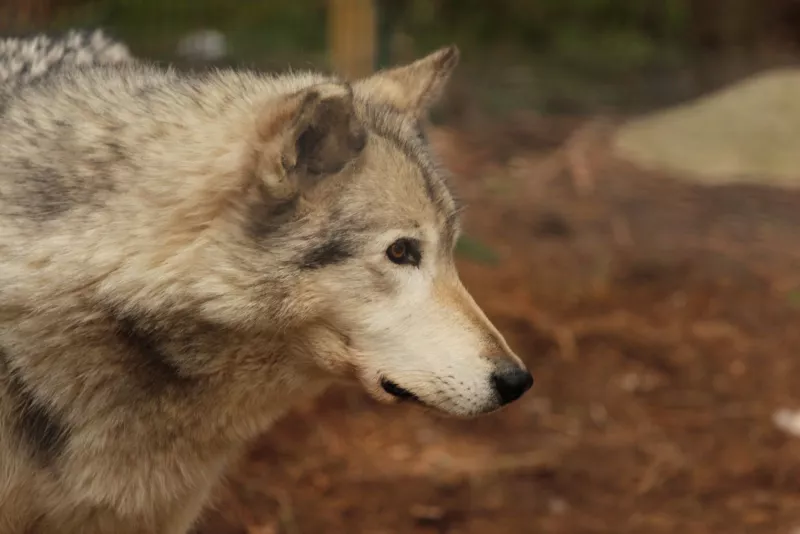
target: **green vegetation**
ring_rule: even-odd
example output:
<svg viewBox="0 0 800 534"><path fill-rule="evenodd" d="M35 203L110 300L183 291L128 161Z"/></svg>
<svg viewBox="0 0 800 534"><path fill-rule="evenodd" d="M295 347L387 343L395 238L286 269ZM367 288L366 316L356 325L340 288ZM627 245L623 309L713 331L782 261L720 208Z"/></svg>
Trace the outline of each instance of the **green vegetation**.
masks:
<svg viewBox="0 0 800 534"><path fill-rule="evenodd" d="M311 56L323 52L325 47L325 4L317 0L296 0L281 2L258 0L129 0L92 0L58 11L52 25L59 28L74 26L104 26L129 42L138 53L160 57L172 55L178 40L190 30L211 28L220 30L227 35L233 56L238 60L250 61L263 56L265 50L278 54Z"/></svg>
<svg viewBox="0 0 800 534"><path fill-rule="evenodd" d="M800 10L792 0L658 0L379 0L382 27L390 37L381 42L379 56L382 64L404 61L446 43L455 42L463 49L465 61L458 75L470 79L470 94L480 99L481 109L504 114L523 107L546 111L579 112L609 107L641 108L650 105L631 92L665 92L680 81L671 74L705 53L754 50L756 44L800 36L797 24ZM52 0L48 16L54 29L70 26L104 26L128 42L137 55L173 60L178 40L190 30L216 28L226 35L231 60L261 67L282 68L289 63L295 68L326 67L326 0ZM646 77L654 83L639 83Z"/></svg>
<svg viewBox="0 0 800 534"><path fill-rule="evenodd" d="M455 251L457 255L479 263L494 265L498 264L500 259L497 253L486 245L474 238L464 235L462 235L457 242Z"/></svg>
<svg viewBox="0 0 800 534"><path fill-rule="evenodd" d="M700 41L743 42L768 29L765 24L781 15L776 8L781 0L759 4L742 0L534 0L379 0L382 8L392 19L394 28L412 37L417 47L427 49L447 41L455 41L465 48L481 51L507 49L550 54L566 61L594 65L598 63L630 67L645 63L665 53L674 54ZM213 26L234 36L251 35L242 39L245 43L254 39L258 45L284 50L298 49L313 54L324 51L326 1L322 0L53 0L57 24L100 24L114 29L130 38L179 33L193 28ZM149 42L142 38L143 47Z"/></svg>

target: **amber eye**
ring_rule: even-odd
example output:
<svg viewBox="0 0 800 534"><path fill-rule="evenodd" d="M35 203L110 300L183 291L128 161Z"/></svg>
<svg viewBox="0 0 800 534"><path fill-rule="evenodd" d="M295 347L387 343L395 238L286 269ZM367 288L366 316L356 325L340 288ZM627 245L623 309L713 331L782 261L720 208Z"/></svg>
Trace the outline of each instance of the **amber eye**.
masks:
<svg viewBox="0 0 800 534"><path fill-rule="evenodd" d="M394 263L398 265L409 265L418 266L421 258L419 250L419 246L416 240L402 238L392 243L386 251L387 257Z"/></svg>
<svg viewBox="0 0 800 534"><path fill-rule="evenodd" d="M394 261L401 262L405 258L407 250L406 249L406 244L401 240L395 242L390 246L389 251L390 256Z"/></svg>

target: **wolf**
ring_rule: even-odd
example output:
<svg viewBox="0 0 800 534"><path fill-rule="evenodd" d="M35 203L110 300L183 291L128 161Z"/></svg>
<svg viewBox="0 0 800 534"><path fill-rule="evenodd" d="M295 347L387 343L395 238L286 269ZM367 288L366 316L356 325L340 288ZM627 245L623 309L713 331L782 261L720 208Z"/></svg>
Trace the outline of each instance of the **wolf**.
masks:
<svg viewBox="0 0 800 534"><path fill-rule="evenodd" d="M316 71L269 74L235 68L190 74L131 58L126 49L95 35L70 47L66 41L0 42L0 213L0 534L184 534L194 527L226 469L251 442L297 402L315 395L334 382L353 383L379 402L409 402L446 415L465 418L493 412L523 396L534 379L460 282L454 259L461 207L425 136L429 109L440 99L460 56L456 46L445 47L416 60L352 80Z"/></svg>

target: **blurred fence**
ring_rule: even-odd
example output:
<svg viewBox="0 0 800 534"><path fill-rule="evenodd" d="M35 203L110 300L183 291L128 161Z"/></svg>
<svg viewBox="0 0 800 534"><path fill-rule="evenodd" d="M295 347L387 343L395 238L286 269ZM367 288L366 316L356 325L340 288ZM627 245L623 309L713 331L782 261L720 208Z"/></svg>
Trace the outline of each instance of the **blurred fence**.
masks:
<svg viewBox="0 0 800 534"><path fill-rule="evenodd" d="M483 94L485 108L499 111L524 107L565 111L668 103L689 96L780 57L794 55L800 40L800 2L789 0L251 0L0 0L0 32L12 33L77 26L101 26L127 41L137 55L161 59L179 59L183 40L198 30L212 30L224 37L224 55L228 60L266 68L330 67L350 75L360 75L374 67L407 60L446 43L455 42L464 50L463 76L470 76L469 91Z"/></svg>
<svg viewBox="0 0 800 534"><path fill-rule="evenodd" d="M68 22L83 22L130 29L137 25L186 27L194 24L249 28L262 27L264 31L294 34L296 46L318 46L323 42L310 36L325 32L325 11L354 14L375 8L390 12L398 26L424 40L439 37L459 41L472 46L490 46L501 43L531 48L568 46L570 40L582 40L581 35L605 36L609 40L626 38L653 46L666 45L712 48L751 47L767 43L796 44L800 38L800 3L793 0L665 0L654 2L634 0L429 0L241 0L234 2L227 0L4 0L0 5L0 24L6 29L14 27L37 27ZM353 11L354 4L362 5Z"/></svg>

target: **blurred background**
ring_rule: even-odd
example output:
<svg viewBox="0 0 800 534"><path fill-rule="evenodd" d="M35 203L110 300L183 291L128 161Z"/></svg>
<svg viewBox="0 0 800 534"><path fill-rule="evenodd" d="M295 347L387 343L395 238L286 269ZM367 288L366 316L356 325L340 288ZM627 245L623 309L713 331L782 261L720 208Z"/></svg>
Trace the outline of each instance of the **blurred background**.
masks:
<svg viewBox="0 0 800 534"><path fill-rule="evenodd" d="M272 71L313 68L336 70L351 77L414 59L450 42L462 48L462 61L447 95L432 116L431 140L468 206L457 258L464 282L533 371L537 381L530 393L502 413L472 421L447 420L406 407L378 406L356 389L337 388L283 420L244 458L198 532L263 534L340 533L800 533L800 195L795 188L800 181L800 3L796 0L69 0L1 0L0 34L101 27L126 42L136 56L190 68L236 65Z"/></svg>

